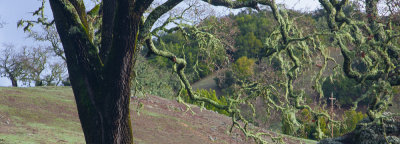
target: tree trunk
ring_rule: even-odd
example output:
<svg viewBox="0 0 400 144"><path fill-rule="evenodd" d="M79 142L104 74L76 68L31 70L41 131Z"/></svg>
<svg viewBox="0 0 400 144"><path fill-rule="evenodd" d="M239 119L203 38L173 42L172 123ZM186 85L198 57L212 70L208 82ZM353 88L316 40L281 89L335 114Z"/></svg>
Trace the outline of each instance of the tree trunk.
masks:
<svg viewBox="0 0 400 144"><path fill-rule="evenodd" d="M133 143L133 138L129 115L129 105L130 91L128 82L121 82L121 80L113 81L108 81L104 80L95 82L90 80L89 76L70 73L71 82L77 105L79 116L87 144L126 144ZM69 66L70 69L78 69L73 66ZM126 75L121 78L128 77L128 75Z"/></svg>
<svg viewBox="0 0 400 144"><path fill-rule="evenodd" d="M35 86L43 86L43 81L41 80L34 80L35 84Z"/></svg>
<svg viewBox="0 0 400 144"><path fill-rule="evenodd" d="M18 87L17 80L15 77L10 77L12 83L12 87Z"/></svg>
<svg viewBox="0 0 400 144"><path fill-rule="evenodd" d="M86 143L91 144L129 144L133 143L132 129L129 115L130 87L131 71L134 53L135 53L138 33L138 26L141 18L141 14L132 10L133 4L131 0L117 0L115 16L115 23L113 29L113 35L111 47L105 57L99 56L98 50L90 39L87 31L88 27L86 17L84 5L76 0L50 0L50 4L52 9L57 29L61 39L65 53L69 76L76 102L81 125L85 136ZM103 5L103 9L107 11L108 5Z"/></svg>

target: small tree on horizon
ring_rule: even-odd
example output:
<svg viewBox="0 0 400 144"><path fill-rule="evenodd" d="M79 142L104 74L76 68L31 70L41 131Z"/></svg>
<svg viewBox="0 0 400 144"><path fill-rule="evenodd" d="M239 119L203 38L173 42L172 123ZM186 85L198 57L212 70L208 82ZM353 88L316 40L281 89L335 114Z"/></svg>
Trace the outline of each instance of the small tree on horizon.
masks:
<svg viewBox="0 0 400 144"><path fill-rule="evenodd" d="M36 47L28 48L27 47L23 47L23 51L22 58L23 66L27 74L26 81L29 86L32 80L32 83L33 81L35 86L44 86L43 80L44 82L43 76L42 76L47 64L48 64L48 51L44 48L40 46Z"/></svg>
<svg viewBox="0 0 400 144"><path fill-rule="evenodd" d="M25 78L27 76L24 70L24 67L22 62L21 55L20 56L19 52L15 51L15 46L11 44L3 44L3 45L5 48L1 50L0 61L0 75L6 77L10 79L12 84L12 87L18 87L18 80L21 79Z"/></svg>

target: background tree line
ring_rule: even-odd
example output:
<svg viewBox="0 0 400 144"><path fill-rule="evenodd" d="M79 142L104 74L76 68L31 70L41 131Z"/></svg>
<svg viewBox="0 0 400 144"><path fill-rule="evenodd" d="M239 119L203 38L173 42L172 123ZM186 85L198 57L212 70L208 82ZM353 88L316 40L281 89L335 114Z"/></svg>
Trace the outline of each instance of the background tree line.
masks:
<svg viewBox="0 0 400 144"><path fill-rule="evenodd" d="M0 72L1 76L6 77L11 80L13 87L23 86L56 86L60 85L69 86L69 82L66 69L65 59L63 55L63 51L61 50L58 36L53 27L50 27L54 29L43 28L44 32L43 33L33 32L29 33L29 37L39 41L44 41L46 45L30 46L24 46L20 48L15 47L13 44L3 44L1 50L0 65ZM22 85L17 83L22 82Z"/></svg>

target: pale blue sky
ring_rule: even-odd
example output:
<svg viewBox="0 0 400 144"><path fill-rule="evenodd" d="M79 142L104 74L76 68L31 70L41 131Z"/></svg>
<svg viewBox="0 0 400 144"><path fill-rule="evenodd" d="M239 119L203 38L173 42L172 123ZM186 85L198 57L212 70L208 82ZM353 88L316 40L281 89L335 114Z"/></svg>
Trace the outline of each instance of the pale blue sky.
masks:
<svg viewBox="0 0 400 144"><path fill-rule="evenodd" d="M30 46L38 44L31 39L26 38L26 34L23 32L22 28L17 28L17 23L21 18L26 19L31 19L32 15L32 12L36 10L41 4L41 0L0 0L0 14L1 20L6 22L3 28L0 28L0 49L2 49L2 43L12 43L18 48L25 45ZM277 0L277 3L285 3L287 6L287 8L294 8L298 10L302 10L309 11L314 10L318 7L320 7L317 0ZM0 77L0 86L11 86L11 83L9 79ZM48 15L52 15L50 10L47 1L47 5L46 14Z"/></svg>

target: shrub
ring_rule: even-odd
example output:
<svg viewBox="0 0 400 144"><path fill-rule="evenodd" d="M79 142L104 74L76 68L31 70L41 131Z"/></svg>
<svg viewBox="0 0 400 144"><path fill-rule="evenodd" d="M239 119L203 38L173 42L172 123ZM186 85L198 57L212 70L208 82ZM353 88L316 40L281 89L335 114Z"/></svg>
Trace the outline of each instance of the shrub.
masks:
<svg viewBox="0 0 400 144"><path fill-rule="evenodd" d="M345 111L345 113L343 117L344 120L344 124L346 127L342 129L341 134L345 134L352 131L356 128L357 123L361 120L366 117L366 114L364 114L361 112L357 112L353 110L349 110Z"/></svg>
<svg viewBox="0 0 400 144"><path fill-rule="evenodd" d="M237 60L233 66L233 70L238 78L241 80L244 80L248 78L249 77L254 75L254 70L255 60L253 59L249 59L245 56L242 56Z"/></svg>

